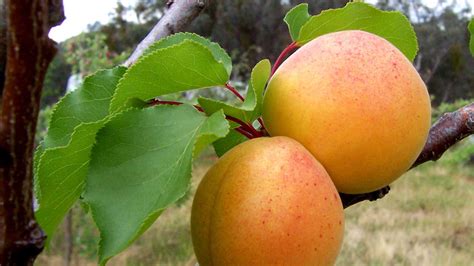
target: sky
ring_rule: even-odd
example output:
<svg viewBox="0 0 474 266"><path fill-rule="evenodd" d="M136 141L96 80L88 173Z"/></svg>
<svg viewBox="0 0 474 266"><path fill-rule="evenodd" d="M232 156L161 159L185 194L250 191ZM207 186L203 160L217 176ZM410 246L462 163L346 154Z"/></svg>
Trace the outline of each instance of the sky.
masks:
<svg viewBox="0 0 474 266"><path fill-rule="evenodd" d="M58 43L87 30L87 26L98 21L104 24L110 21L118 0L63 0L64 9L66 18L62 24L52 29L49 34L50 37ZM134 5L138 0L119 0L125 7Z"/></svg>
<svg viewBox="0 0 474 266"><path fill-rule="evenodd" d="M87 30L87 26L96 22L107 23L110 19L116 6L117 0L63 0L66 18L64 22L59 26L53 28L48 36L57 42L60 42ZM125 7L134 5L138 0L119 0ZM424 0L425 4L432 8L439 1L437 0ZM474 0L457 0L460 5L464 6L467 1L474 8ZM365 0L369 3L373 3L377 0Z"/></svg>

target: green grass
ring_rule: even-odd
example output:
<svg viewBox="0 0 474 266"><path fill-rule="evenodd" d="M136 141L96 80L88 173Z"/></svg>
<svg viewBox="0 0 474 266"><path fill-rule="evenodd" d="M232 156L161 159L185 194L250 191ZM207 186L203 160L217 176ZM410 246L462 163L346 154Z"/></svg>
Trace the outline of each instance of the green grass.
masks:
<svg viewBox="0 0 474 266"><path fill-rule="evenodd" d="M466 153L472 154L473 145L466 142L447 154L439 162L425 164L408 172L393 184L391 192L384 198L374 202L365 202L346 209L345 239L336 265L472 265L474 257L474 167L464 164ZM215 160L214 156L206 154L195 164L192 189L186 197L173 207L164 212L151 228L128 249L110 261L108 265L195 265L196 261L192 249L189 225L190 209L194 192L199 181ZM83 211L78 206L73 213L75 244L72 265L96 265L95 249L98 233L89 217L84 215ZM63 265L63 234L61 230L53 240L51 248L39 257L36 265Z"/></svg>

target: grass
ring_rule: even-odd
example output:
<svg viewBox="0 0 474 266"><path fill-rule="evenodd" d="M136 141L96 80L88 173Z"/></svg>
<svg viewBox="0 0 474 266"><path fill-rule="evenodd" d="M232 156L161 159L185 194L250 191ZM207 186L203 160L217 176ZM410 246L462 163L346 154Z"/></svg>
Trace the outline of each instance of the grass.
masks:
<svg viewBox="0 0 474 266"><path fill-rule="evenodd" d="M393 184L391 192L384 198L376 202L365 202L346 209L345 239L336 265L472 265L474 258L474 166L465 165L456 158L467 149L458 149L450 152L437 163L428 163L408 172ZM195 265L196 261L193 252L190 234L189 221L192 196L199 181L215 160L214 156L207 154L194 165L192 189L189 194L174 206L163 213L153 226L129 248L110 261L108 265ZM72 265L96 265L95 249L98 233L90 219L78 206L73 214L75 243ZM52 241L51 248L38 258L36 265L64 265L62 244L63 234L61 230ZM472 150L472 143L467 147Z"/></svg>

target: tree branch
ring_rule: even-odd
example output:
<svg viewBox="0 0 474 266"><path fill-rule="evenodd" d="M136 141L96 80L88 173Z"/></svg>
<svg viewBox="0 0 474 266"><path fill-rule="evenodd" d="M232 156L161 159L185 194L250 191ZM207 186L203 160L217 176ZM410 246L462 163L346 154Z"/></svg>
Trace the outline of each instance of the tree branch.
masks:
<svg viewBox="0 0 474 266"><path fill-rule="evenodd" d="M435 161L439 159L445 151L458 142L468 136L474 134L474 102L461 108L454 112L445 114L431 127L427 141L422 151L417 159L410 169L428 161ZM373 201L381 198L388 194L391 187L388 186L373 192L355 195L340 193L344 208L346 208L360 202L367 200Z"/></svg>
<svg viewBox="0 0 474 266"><path fill-rule="evenodd" d="M48 33L52 25L58 24L63 17L61 0L9 0L5 2L7 17L7 52L5 78L0 117L0 265L32 265L35 258L43 249L45 236L34 219L32 187L33 187L32 168L35 130L39 110L41 91L46 70L56 51L55 43L48 38Z"/></svg>
<svg viewBox="0 0 474 266"><path fill-rule="evenodd" d="M146 37L140 43L132 54L123 64L125 66L129 66L136 62L139 57L143 54L146 49L156 41L169 35L182 31L197 17L207 4L207 0L179 0L175 1L171 0L168 3L168 9L162 17Z"/></svg>
<svg viewBox="0 0 474 266"><path fill-rule="evenodd" d="M425 162L438 160L444 152L456 143L468 136L474 133L474 102L461 108L454 112L445 114L431 127L428 139L423 150L411 168L413 168Z"/></svg>

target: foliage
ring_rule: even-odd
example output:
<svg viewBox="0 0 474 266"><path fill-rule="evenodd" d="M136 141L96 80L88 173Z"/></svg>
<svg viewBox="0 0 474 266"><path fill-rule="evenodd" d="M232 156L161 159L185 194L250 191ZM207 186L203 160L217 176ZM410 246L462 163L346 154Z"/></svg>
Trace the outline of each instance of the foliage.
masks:
<svg viewBox="0 0 474 266"><path fill-rule="evenodd" d="M168 205L183 196L188 186L192 156L198 154L206 145L227 134L227 123L220 111L207 118L189 106L175 107L145 108L141 105L132 105L139 109L126 110L121 106L142 93L147 97L164 94L205 86L224 84L228 78L226 67L222 61L216 61L211 49L186 37L181 43L164 48L158 48L128 70L122 67L98 72L86 78L81 88L69 94L55 107L47 136L36 152L35 161L35 172L36 196L39 202L39 208L36 214L39 222L49 235L53 233L67 211L72 206L87 187L84 199L91 206L95 221L101 231L100 261L104 263L112 256L127 246L149 226ZM102 191L95 193L99 187L90 184L101 184L94 175L103 165L102 151L101 147L105 147L105 160L111 162L115 158L120 166L123 157L127 161L130 154L141 157L159 154L167 159L158 162L169 162L164 165L151 165L150 172L142 178L159 177L165 178L153 186L143 186L159 197L152 209L146 207L143 216L125 216L133 219L137 222L129 224L129 231L121 233L119 242L113 238L114 227L109 225L108 221L116 221L114 216L129 212L134 209L140 210L135 204L128 210L112 211L108 208L102 209L101 197L108 195ZM156 62L154 66L162 66L162 71L171 71L161 63L171 56L175 69L167 74L176 76L164 76L168 85L160 87L160 80L156 83L158 87L144 87L141 91L132 86L130 95L120 93L116 88L126 86L127 82L143 78L149 71L147 64ZM125 146L123 151L118 150L116 157L108 156L109 148L108 141L117 140L123 143L126 139L152 141L157 144L151 149L142 149L148 145L135 143L137 150L131 153L131 147ZM107 136L111 129L115 128L125 130L136 130L139 136L125 132L123 138L116 139L115 135ZM142 129L149 125L149 121L154 121L155 129L148 132L149 137L142 139ZM133 182L139 182L135 173L120 171L126 174L125 178L134 177ZM156 194L156 189L160 189L164 183L171 186L161 194ZM121 113L109 113L110 103L116 101L114 111L121 109ZM168 143L182 144L183 150L176 149ZM161 76L148 76L146 81L152 82ZM140 123L137 127L123 126L131 123ZM175 152L175 158L170 154L167 145ZM160 172L166 165L168 174ZM180 182L176 183L169 183L170 178ZM178 61L174 60L181 52L182 56ZM179 83L187 78L190 83ZM154 203L145 199L144 204ZM170 122L175 126L163 126ZM118 79L123 78L118 87ZM179 129L176 122L184 128ZM167 87L174 83L176 87ZM178 164L169 163L182 161ZM135 161L141 164L145 161ZM132 192L132 198L137 199ZM115 203L117 197L112 197ZM163 128L171 130L166 132Z"/></svg>
<svg viewBox="0 0 474 266"><path fill-rule="evenodd" d="M35 156L35 192L39 205L36 215L38 221L47 234L51 236L66 214L82 193L85 181L91 148L95 140L95 133L106 123L108 114L109 104L119 78L124 74L124 68L117 68L112 70L105 70L87 78L81 88L65 96L55 107L52 116L47 135L37 150Z"/></svg>
<svg viewBox="0 0 474 266"><path fill-rule="evenodd" d="M72 68L72 74L79 74L81 78L89 75L98 70L104 68L109 68L121 62L125 59L126 53L116 54L110 51L105 41L107 37L101 33L96 33L90 34L86 33L82 33L79 35L66 41L65 45L65 60Z"/></svg>
<svg viewBox="0 0 474 266"><path fill-rule="evenodd" d="M90 205L93 218L101 233L101 240L99 244L99 255L101 263L105 263L108 259L124 249L147 229L153 223L163 210L183 196L188 188L191 175L191 163L193 155L197 154L202 148L228 133L228 125L222 113L218 112L208 117L201 114L192 107L187 105L181 106L160 106L138 110L131 110L117 116L107 124L97 135L97 143L93 149L84 197L85 202Z"/></svg>
<svg viewBox="0 0 474 266"><path fill-rule="evenodd" d="M389 12L379 10L369 5L359 2L349 3L342 9L327 10L316 16L309 16L308 11L308 7L305 3L290 10L285 19L293 39L297 44L302 45L317 37L330 32L359 29L376 34L388 40L407 56L408 59L413 60L418 50L417 42L415 34L407 18L398 12Z"/></svg>
<svg viewBox="0 0 474 266"><path fill-rule="evenodd" d="M263 60L257 64L252 71L245 101L237 106L234 106L207 98L201 97L197 100L200 105L208 115L213 113L221 109L227 114L239 119L247 123L251 123L259 117L261 113L261 107L263 99L263 93L266 83L270 76L270 70L271 66L269 60Z"/></svg>

